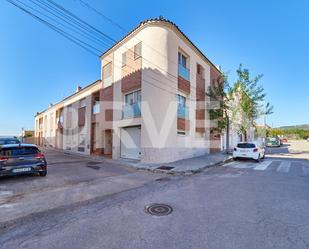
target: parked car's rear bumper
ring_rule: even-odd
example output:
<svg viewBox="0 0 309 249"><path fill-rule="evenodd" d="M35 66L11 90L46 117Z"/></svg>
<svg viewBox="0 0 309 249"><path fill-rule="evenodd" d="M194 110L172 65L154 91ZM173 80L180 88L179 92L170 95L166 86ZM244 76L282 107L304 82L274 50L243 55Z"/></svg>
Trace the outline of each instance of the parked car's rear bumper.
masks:
<svg viewBox="0 0 309 249"><path fill-rule="evenodd" d="M237 158L252 159L257 160L259 156L259 153L248 153L244 154L240 153L235 153L234 151L233 156L234 159Z"/></svg>
<svg viewBox="0 0 309 249"><path fill-rule="evenodd" d="M35 174L47 172L47 165L40 165L30 166L24 165L26 166L10 167L4 167L0 168L0 176L11 176L18 175ZM13 172L15 171L13 170L20 169L26 169L29 168L31 169L28 171Z"/></svg>

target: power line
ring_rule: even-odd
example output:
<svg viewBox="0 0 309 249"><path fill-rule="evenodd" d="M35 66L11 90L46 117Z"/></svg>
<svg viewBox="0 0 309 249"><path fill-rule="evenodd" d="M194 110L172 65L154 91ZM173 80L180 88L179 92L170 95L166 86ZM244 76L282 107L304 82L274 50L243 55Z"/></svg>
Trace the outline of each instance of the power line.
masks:
<svg viewBox="0 0 309 249"><path fill-rule="evenodd" d="M15 2L11 0L5 0L8 2L24 12L31 16L35 19L52 29L58 33L71 41L77 45L81 47L92 54L96 56L98 56L99 55L92 50L88 48L87 47L87 46L90 47L99 52L100 51L90 45L73 36L66 32L58 28L52 24L44 20L38 16L32 13L26 9L19 5Z"/></svg>
<svg viewBox="0 0 309 249"><path fill-rule="evenodd" d="M85 32L83 30L78 28L78 27L73 26L71 27L62 23L54 18L49 16L34 8L24 3L23 3L19 0L14 0L22 4L32 10L47 18L64 27L82 36L87 39L90 40L98 45L102 46L102 43L98 43L102 41L95 37L88 37L84 34L81 32ZM50 11L43 7L39 5L35 2L32 0L28 0L32 2L36 5L40 7L46 11L50 13L54 16L62 20L66 23L70 25L71 24L64 19L56 15ZM78 30L75 30L76 29Z"/></svg>
<svg viewBox="0 0 309 249"><path fill-rule="evenodd" d="M76 16L76 15L69 11L59 4L56 4L54 1L50 0L45 0L51 3L59 9L63 11L76 19L81 22L87 25L87 27L91 27L93 30L97 31L105 36L110 38L110 40L117 42L114 39L102 32L97 29L91 25L87 23L80 18ZM148 62L162 71L166 73L172 77L178 80L178 76L176 76L173 74L167 71L158 65L152 62L144 57L142 57L144 60ZM163 73L162 76L173 83L174 83L171 79L166 76ZM111 20L112 22L112 19L107 17L103 14L101 12L97 11L97 13L101 13L107 20ZM196 90L196 87L195 87L191 85L190 87ZM84 1L80 0L84 4L88 4ZM167 60L172 62L171 59L170 61L166 55ZM122 47L124 47L129 50L130 49L125 46ZM178 88L174 88L176 90L178 90ZM89 4L86 6L90 6ZM143 44L147 44L145 43L143 42ZM193 78L195 78L194 76L193 74ZM95 11L95 8L91 8L94 9ZM175 62L172 63L176 64ZM171 87L173 88L174 87L170 86ZM139 40L141 41L140 38ZM115 23L114 21L113 23Z"/></svg>
<svg viewBox="0 0 309 249"><path fill-rule="evenodd" d="M83 0L74 0L80 2L82 6L86 7L90 10L96 13L101 16L106 20L126 33L130 32L127 30L119 24L108 17L98 10L85 1ZM136 36L135 37L135 38L154 51L163 57L167 59L167 61L168 61L178 66L178 63L168 58L169 57L163 54L159 51L140 39ZM176 79L178 79L178 74L177 76L167 71L163 68L156 64L152 62L143 56L143 59L151 64L156 67L165 72L172 77ZM196 87L192 86L191 87L196 90ZM197 79L196 78L193 74L193 79ZM167 78L166 78L166 79L170 80Z"/></svg>
<svg viewBox="0 0 309 249"><path fill-rule="evenodd" d="M98 49L82 41L74 36L73 36L59 28L53 25L27 10L23 8L19 5L10 0L6 0L11 3L25 12L33 17L46 25L65 37L93 54L97 56L98 55L91 50L94 50L101 52ZM165 87L167 86L174 90L174 92L168 91L170 90L165 89L153 84L153 83L143 79L147 83L159 88L170 93L175 94L175 90L178 91L178 89L173 86L164 84L164 83L155 78L148 75L147 77L148 77L159 83L163 85L163 83ZM170 81L174 84L177 82L170 80L172 79L166 78ZM163 75L163 74L159 76L165 77L167 76ZM129 68L133 69L134 70L135 69L129 66ZM87 48L87 46L91 48L92 49ZM155 71L153 73L157 74ZM192 98L188 98L186 99L190 99ZM117 68L117 65L113 65L116 66ZM195 99L191 99L194 100L195 102Z"/></svg>
<svg viewBox="0 0 309 249"><path fill-rule="evenodd" d="M67 13L69 15L78 20L85 25L96 32L100 34L108 39L115 44L116 40L96 28L88 23L84 21L80 18L68 10L63 7L59 4L58 4L51 0L47 0L47 1L55 6L60 9Z"/></svg>

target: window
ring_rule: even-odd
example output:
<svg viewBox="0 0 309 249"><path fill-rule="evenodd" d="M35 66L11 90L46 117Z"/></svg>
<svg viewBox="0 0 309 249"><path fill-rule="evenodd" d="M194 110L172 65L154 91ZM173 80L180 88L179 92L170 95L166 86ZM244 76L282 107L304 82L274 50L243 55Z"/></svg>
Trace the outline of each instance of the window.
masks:
<svg viewBox="0 0 309 249"><path fill-rule="evenodd" d="M110 62L104 66L103 69L103 81L104 87L106 87L112 84L112 62Z"/></svg>
<svg viewBox="0 0 309 249"><path fill-rule="evenodd" d="M187 57L181 53L179 51L178 53L178 63L184 67L185 68L187 68Z"/></svg>
<svg viewBox="0 0 309 249"><path fill-rule="evenodd" d="M177 100L178 104L177 111L177 117L180 118L187 119L188 117L188 108L186 106L186 97L181 95L177 95Z"/></svg>
<svg viewBox="0 0 309 249"><path fill-rule="evenodd" d="M142 46L141 42L137 44L134 46L134 60L137 59L142 56Z"/></svg>
<svg viewBox="0 0 309 249"><path fill-rule="evenodd" d="M178 94L177 96L178 102L178 106L185 107L186 105L186 97Z"/></svg>
<svg viewBox="0 0 309 249"><path fill-rule="evenodd" d="M72 107L70 104L67 108L67 119L66 128L70 129L71 127L72 129Z"/></svg>
<svg viewBox="0 0 309 249"><path fill-rule="evenodd" d="M50 130L53 131L54 129L54 116L53 112L50 116Z"/></svg>
<svg viewBox="0 0 309 249"><path fill-rule="evenodd" d="M131 118L141 116L140 104L141 100L141 90L139 90L125 95L125 104L123 108L123 116L121 116L125 119L126 118Z"/></svg>
<svg viewBox="0 0 309 249"><path fill-rule="evenodd" d="M199 74L199 75L203 73L203 69L201 65L197 64L197 74Z"/></svg>
<svg viewBox="0 0 309 249"><path fill-rule="evenodd" d="M112 63L110 62L104 66L103 69L103 79L106 79L110 77L111 75L112 77Z"/></svg>
<svg viewBox="0 0 309 249"><path fill-rule="evenodd" d="M122 66L125 66L127 63L127 55L125 51L122 55Z"/></svg>
<svg viewBox="0 0 309 249"><path fill-rule="evenodd" d="M129 94L125 95L125 104L128 105L133 105L133 104L141 102L141 90L140 90L133 92Z"/></svg>
<svg viewBox="0 0 309 249"><path fill-rule="evenodd" d="M20 146L18 147L4 148L0 151L0 155L3 156L23 156L34 155L40 152L37 147L29 147L31 146L25 147L20 147Z"/></svg>
<svg viewBox="0 0 309 249"><path fill-rule="evenodd" d="M84 134L80 134L78 139L79 143L79 146L85 146L86 144L86 135Z"/></svg>
<svg viewBox="0 0 309 249"><path fill-rule="evenodd" d="M81 108L86 107L86 99L84 98L85 99L81 99L79 103L79 107Z"/></svg>
<svg viewBox="0 0 309 249"><path fill-rule="evenodd" d="M182 77L184 79L188 81L190 81L190 76L188 59L185 55L180 52L178 52L178 75Z"/></svg>

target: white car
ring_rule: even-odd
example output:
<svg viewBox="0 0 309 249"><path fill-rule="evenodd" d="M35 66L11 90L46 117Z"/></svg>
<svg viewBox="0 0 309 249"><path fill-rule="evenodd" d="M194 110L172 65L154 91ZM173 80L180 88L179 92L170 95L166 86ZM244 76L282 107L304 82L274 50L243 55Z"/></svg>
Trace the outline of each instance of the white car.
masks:
<svg viewBox="0 0 309 249"><path fill-rule="evenodd" d="M233 159L235 160L238 158L244 158L253 159L259 162L260 160L265 158L265 148L256 143L252 142L245 142L243 143L238 143L233 152Z"/></svg>

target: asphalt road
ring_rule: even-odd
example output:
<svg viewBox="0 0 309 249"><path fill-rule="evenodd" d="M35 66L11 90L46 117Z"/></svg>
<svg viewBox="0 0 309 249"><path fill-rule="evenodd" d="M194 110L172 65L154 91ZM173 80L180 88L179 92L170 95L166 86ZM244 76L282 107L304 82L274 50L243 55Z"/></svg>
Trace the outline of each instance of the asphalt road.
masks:
<svg viewBox="0 0 309 249"><path fill-rule="evenodd" d="M223 248L278 248L282 249L309 248L309 160L299 158L300 152L296 158L286 158L275 154L260 163L249 161L236 161L223 166L209 169L200 174L187 177L174 177L160 181L153 181L141 187L113 195L109 198L88 204L49 212L10 227L4 228L0 231L0 242L1 248L47 248L84 249L105 248L109 249L118 248L152 248L156 249L163 248L204 248L218 249ZM145 212L145 206L151 203L165 203L173 206L173 211L170 215L161 217L153 216Z"/></svg>

